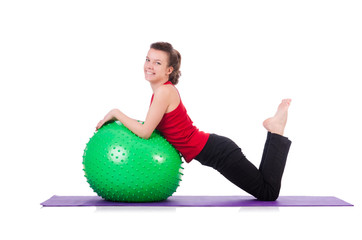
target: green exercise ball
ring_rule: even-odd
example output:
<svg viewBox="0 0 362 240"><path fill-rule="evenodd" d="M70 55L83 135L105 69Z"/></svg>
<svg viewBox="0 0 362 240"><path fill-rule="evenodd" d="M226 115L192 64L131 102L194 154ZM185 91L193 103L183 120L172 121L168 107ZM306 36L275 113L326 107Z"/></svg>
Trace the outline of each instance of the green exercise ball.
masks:
<svg viewBox="0 0 362 240"><path fill-rule="evenodd" d="M112 201L131 202L152 202L165 200L175 192L181 180L182 173L181 160L180 155L176 149L160 135L158 131L154 131L149 139L142 139L133 133L118 121L106 124L102 127L91 137L84 150L83 161L85 176L91 188L100 196L106 200Z"/></svg>

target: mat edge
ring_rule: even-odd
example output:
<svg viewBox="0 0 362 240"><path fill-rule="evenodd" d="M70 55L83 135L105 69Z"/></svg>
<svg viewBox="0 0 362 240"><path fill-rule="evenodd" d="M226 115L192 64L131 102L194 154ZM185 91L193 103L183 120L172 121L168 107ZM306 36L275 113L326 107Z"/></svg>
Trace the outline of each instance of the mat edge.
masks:
<svg viewBox="0 0 362 240"><path fill-rule="evenodd" d="M147 205L148 203L139 203L139 206L131 204L138 204L136 203L129 203L129 206L125 205L118 205L110 206L109 204L101 205L95 205L73 204L47 204L47 202L54 198L59 197L93 197L98 198L102 201L102 198L98 196L66 196L54 195L48 199L40 204L43 207L354 207L354 205L341 199L334 196L279 196L282 197L304 197L335 198L343 202L343 204L321 205L275 205L263 206L259 205L239 206L212 205L174 205L166 206L168 205L161 206L157 206ZM250 196L230 195L220 196L214 195L175 195L175 197L248 197Z"/></svg>

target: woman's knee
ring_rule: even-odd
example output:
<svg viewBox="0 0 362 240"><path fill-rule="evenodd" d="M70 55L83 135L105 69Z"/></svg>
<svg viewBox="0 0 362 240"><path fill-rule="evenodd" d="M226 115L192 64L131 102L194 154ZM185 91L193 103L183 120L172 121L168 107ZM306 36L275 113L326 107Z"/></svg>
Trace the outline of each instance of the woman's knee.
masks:
<svg viewBox="0 0 362 240"><path fill-rule="evenodd" d="M256 198L261 201L275 201L277 200L279 196L280 188L279 189L275 189L269 185L266 185L261 193Z"/></svg>
<svg viewBox="0 0 362 240"><path fill-rule="evenodd" d="M259 198L257 198L258 200L263 201L276 201L278 199L279 195L269 195L267 196L263 196Z"/></svg>

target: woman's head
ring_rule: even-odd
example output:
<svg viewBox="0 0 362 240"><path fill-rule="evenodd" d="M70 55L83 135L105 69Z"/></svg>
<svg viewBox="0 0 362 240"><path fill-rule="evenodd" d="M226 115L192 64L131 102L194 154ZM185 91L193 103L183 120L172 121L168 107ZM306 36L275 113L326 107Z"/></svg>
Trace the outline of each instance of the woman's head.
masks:
<svg viewBox="0 0 362 240"><path fill-rule="evenodd" d="M168 81L169 80L172 84L176 85L178 82L181 75L180 67L181 65L181 56L179 52L173 48L173 47L170 43L164 42L157 42L152 44L151 44L150 48L156 50L166 53L167 59L166 58L167 63L167 67L168 67L170 72Z"/></svg>

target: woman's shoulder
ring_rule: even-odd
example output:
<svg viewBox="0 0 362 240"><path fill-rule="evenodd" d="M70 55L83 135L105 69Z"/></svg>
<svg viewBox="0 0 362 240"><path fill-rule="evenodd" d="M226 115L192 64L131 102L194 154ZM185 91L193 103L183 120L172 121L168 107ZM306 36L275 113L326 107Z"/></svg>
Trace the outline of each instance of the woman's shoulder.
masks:
<svg viewBox="0 0 362 240"><path fill-rule="evenodd" d="M176 87L170 84L166 84L168 85L163 85L157 88L155 92L154 91L154 95L162 96L166 97L170 97L176 95L178 95L178 91L177 91Z"/></svg>
<svg viewBox="0 0 362 240"><path fill-rule="evenodd" d="M164 85L159 87L154 93L154 96L160 100L168 105L168 109L167 107L166 113L173 111L178 106L181 101L178 91L175 86L171 85L167 84L169 85Z"/></svg>

